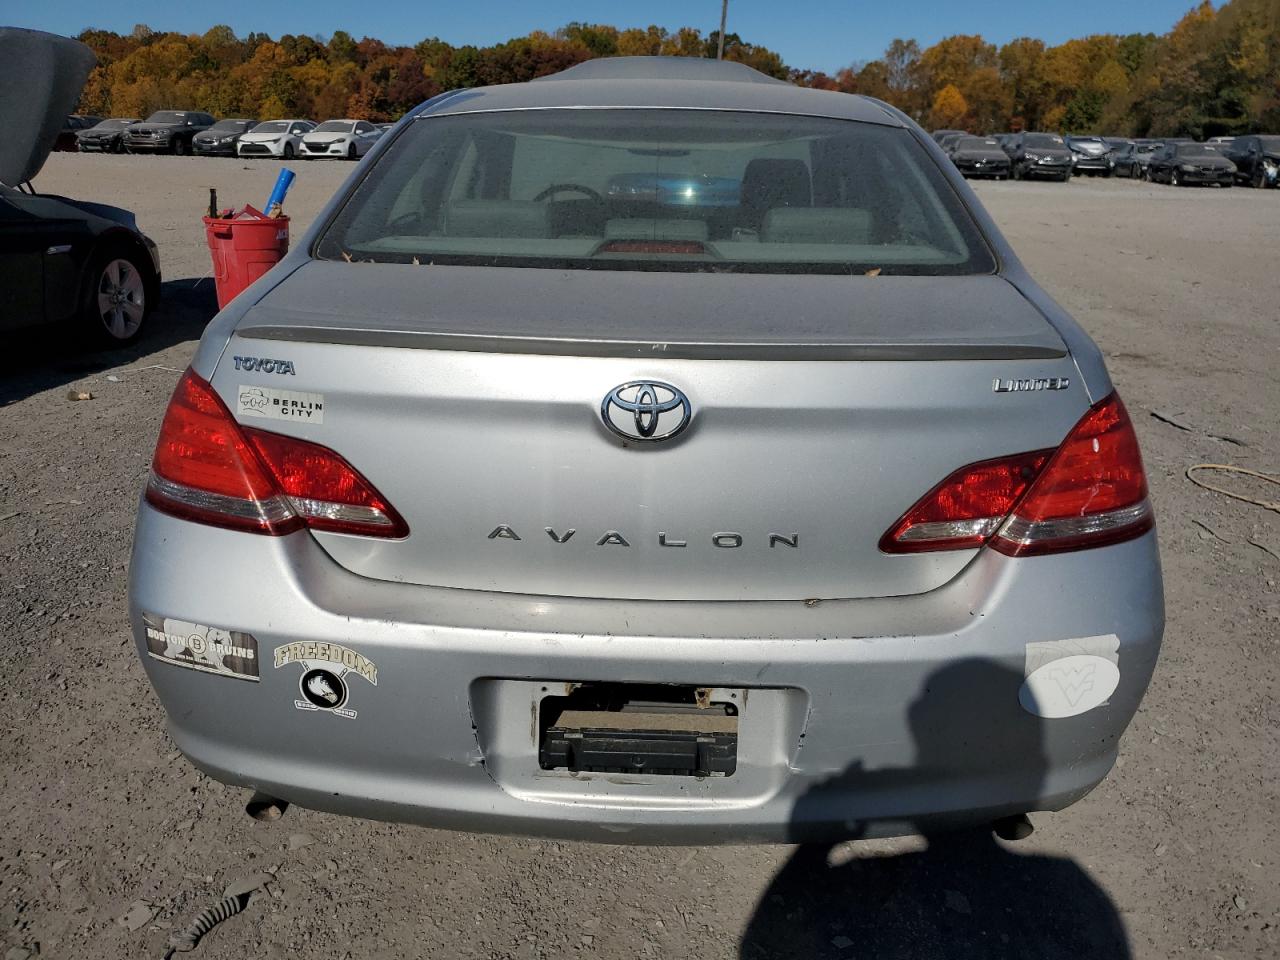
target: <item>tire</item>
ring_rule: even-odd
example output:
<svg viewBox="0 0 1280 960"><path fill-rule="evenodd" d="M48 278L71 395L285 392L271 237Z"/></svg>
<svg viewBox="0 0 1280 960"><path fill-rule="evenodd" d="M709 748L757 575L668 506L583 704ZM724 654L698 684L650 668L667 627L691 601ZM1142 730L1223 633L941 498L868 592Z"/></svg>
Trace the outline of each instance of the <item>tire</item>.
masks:
<svg viewBox="0 0 1280 960"><path fill-rule="evenodd" d="M1021 181L1023 178L1023 173L1021 167L1015 163L1011 168L1011 178L1015 181Z"/></svg>
<svg viewBox="0 0 1280 960"><path fill-rule="evenodd" d="M170 152L175 156L184 156L188 151L188 145L183 139L175 139L171 145Z"/></svg>
<svg viewBox="0 0 1280 960"><path fill-rule="evenodd" d="M347 153L347 160L354 161L358 160L358 153L355 144L350 144Z"/></svg>
<svg viewBox="0 0 1280 960"><path fill-rule="evenodd" d="M295 151L292 143L286 143L283 152L283 158L286 160L292 160L295 156Z"/></svg>
<svg viewBox="0 0 1280 960"><path fill-rule="evenodd" d="M1265 175L1262 169L1255 164L1255 168L1249 179L1249 184L1252 188L1259 189L1265 188Z"/></svg>
<svg viewBox="0 0 1280 960"><path fill-rule="evenodd" d="M153 306L155 287L153 272L144 252L117 243L110 245L95 253L90 260L84 276L85 283L79 319L82 334L92 345L118 347L133 343L141 336Z"/></svg>
<svg viewBox="0 0 1280 960"><path fill-rule="evenodd" d="M1169 185L1176 187L1184 186L1180 173L1176 168L1170 172L1169 179Z"/></svg>
<svg viewBox="0 0 1280 960"><path fill-rule="evenodd" d="M122 139L118 139L111 145L110 152L114 154L120 154L124 152L124 147Z"/></svg>

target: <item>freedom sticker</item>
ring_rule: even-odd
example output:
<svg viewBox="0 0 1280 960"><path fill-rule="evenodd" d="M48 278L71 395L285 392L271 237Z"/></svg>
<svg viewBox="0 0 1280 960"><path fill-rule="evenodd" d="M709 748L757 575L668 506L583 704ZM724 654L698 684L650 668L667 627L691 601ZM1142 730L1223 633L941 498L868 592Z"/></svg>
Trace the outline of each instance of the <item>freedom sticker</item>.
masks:
<svg viewBox="0 0 1280 960"><path fill-rule="evenodd" d="M237 390L236 411L239 416L255 417L265 419L295 421L320 424L324 423L324 399L323 394L286 390L254 385L240 385Z"/></svg>
<svg viewBox="0 0 1280 960"><path fill-rule="evenodd" d="M304 711L326 712L349 719L357 718L357 712L348 706L351 694L350 679L356 676L377 687L377 665L360 653L340 644L323 642L296 642L277 647L274 652L274 667L278 669L290 664L299 664L302 668L299 678L299 698L294 701L295 708Z"/></svg>
<svg viewBox="0 0 1280 960"><path fill-rule="evenodd" d="M250 634L144 613L143 620L149 656L177 666L218 675L259 682L257 639Z"/></svg>

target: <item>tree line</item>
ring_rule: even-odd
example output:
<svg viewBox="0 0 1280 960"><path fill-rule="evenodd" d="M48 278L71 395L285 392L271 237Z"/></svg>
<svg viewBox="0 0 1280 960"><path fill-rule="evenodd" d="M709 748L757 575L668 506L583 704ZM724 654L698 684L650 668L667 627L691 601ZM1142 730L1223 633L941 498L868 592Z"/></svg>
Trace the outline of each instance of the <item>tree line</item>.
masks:
<svg viewBox="0 0 1280 960"><path fill-rule="evenodd" d="M1035 38L1018 38L998 47L977 35L954 35L924 49L914 40L894 39L881 58L849 66L834 75L788 66L776 52L727 32L724 55L779 79L808 87L869 95L890 102L927 126L986 132L1026 129L1139 136L1208 136L1280 130L1280 0L1232 0L1217 10L1205 0L1165 34L1093 35L1050 46ZM393 120L422 101L446 90L535 79L595 57L642 55L715 57L720 37L686 26L673 32L658 26L623 29L601 24L572 23L552 33L538 31L491 46L455 46L434 37L406 47L336 31L329 39L287 33L276 40L258 32L239 38L229 26L217 25L200 36L156 31L141 25L127 35L92 29L79 34L100 58L82 95L81 113L144 117L157 108L203 110L220 117L269 118L297 117Z"/></svg>

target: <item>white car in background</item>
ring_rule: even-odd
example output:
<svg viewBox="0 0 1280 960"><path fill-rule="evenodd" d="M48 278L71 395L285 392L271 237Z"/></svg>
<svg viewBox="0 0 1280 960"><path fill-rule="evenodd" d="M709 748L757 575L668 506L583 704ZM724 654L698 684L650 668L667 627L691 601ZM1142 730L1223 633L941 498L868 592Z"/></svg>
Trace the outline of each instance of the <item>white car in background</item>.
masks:
<svg viewBox="0 0 1280 960"><path fill-rule="evenodd" d="M314 121L298 119L282 119L262 122L241 136L237 145L237 155L241 157L267 156L288 159L292 159L301 152L302 138L316 128Z"/></svg>
<svg viewBox="0 0 1280 960"><path fill-rule="evenodd" d="M382 133L374 124L361 120L341 119L326 121L320 124L303 138L300 155L307 158L336 157L354 160L365 155Z"/></svg>

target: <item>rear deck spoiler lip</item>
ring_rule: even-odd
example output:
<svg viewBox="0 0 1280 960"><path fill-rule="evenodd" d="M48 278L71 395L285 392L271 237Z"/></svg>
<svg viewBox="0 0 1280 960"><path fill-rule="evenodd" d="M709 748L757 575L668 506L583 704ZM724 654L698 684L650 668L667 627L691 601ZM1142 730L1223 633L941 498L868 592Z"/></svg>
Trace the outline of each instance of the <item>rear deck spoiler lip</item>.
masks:
<svg viewBox="0 0 1280 960"><path fill-rule="evenodd" d="M527 337L418 330L340 327L298 324L282 325L249 321L236 328L235 335L245 339L470 352L592 357L715 360L893 361L1018 360L1059 359L1069 356L1067 349L1028 344L947 343L763 342L662 342L604 339Z"/></svg>

